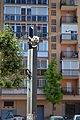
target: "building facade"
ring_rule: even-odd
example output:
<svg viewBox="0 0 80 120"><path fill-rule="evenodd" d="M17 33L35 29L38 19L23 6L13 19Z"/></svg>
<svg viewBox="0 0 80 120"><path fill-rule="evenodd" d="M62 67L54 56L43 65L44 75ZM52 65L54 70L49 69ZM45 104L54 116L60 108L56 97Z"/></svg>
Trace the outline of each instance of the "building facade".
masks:
<svg viewBox="0 0 80 120"><path fill-rule="evenodd" d="M39 26L40 26L40 32L39 36L42 38L42 42L39 45L37 49L37 54L38 58L37 63L38 63L37 68L37 103L38 107L37 111L38 119L44 120L44 118L46 119L51 113L52 110L51 105L46 99L44 94L41 88L42 84L46 83L45 82L44 78L43 80L43 75L46 70L47 70L48 66L48 0L4 0L4 4L3 7L4 9L3 14L4 16L3 21L4 29L7 24L12 27L16 37L20 39L23 35L23 39L22 42L20 46L23 49L24 53L24 57L23 61L24 71L25 72L27 68L27 59L28 51L27 36L29 31L29 27L32 26L34 27L34 25ZM15 114L19 115L26 116L27 112L26 107L27 109L27 94L26 89L25 89L27 85L26 82L27 84L26 78L24 81L24 86L23 90L22 88L17 90L15 89L7 89L7 90L3 88L1 89L2 94L0 98L1 108L1 116L2 120L3 120L9 116L11 114ZM47 110L50 109L50 111Z"/></svg>
<svg viewBox="0 0 80 120"><path fill-rule="evenodd" d="M38 45L37 52L38 59L37 62L37 77L38 75L37 82L37 107L38 105L37 112L38 120L47 120L48 118L52 113L52 105L47 101L45 96L41 88L42 85L45 84L45 80L43 79L43 75L44 73L47 69L50 62L52 58L56 58L58 64L58 68L59 72L61 70L63 75L62 84L62 91L64 94L61 104L55 106L55 115L63 115L72 116L75 114L80 114L80 75L79 71L80 61L80 33L79 35L80 27L80 10L79 3L80 5L80 0L27 0L4 0L4 5L2 0L0 2L0 14L0 18L1 28L5 27L6 23L7 24L12 27L15 34L15 36L19 38L23 36L23 40L20 47L24 50L24 60L23 58L24 71L26 70L27 66L27 52L28 48L27 41L27 35L29 31L29 27L32 26L37 25L35 26L40 26L40 32L42 32L38 35L41 37L43 41ZM1 89L0 102L0 115L2 119L3 120L11 114L19 114L23 116L26 116L27 111L26 109L27 99L26 95L27 93L25 88L21 88L17 90L15 89L7 89L3 88ZM24 80L24 85L26 88L26 80Z"/></svg>
<svg viewBox="0 0 80 120"><path fill-rule="evenodd" d="M49 26L50 24L49 31L49 42L48 40L49 46L49 59L50 61L52 57L56 57L58 64L58 69L62 71L63 76L62 83L62 90L64 94L62 102L62 114L70 117L74 115L75 114L80 114L80 74L79 70L80 66L80 37L79 33L80 29L79 25L80 23L80 15L79 17L80 5L79 7L80 0L50 0L49 7Z"/></svg>

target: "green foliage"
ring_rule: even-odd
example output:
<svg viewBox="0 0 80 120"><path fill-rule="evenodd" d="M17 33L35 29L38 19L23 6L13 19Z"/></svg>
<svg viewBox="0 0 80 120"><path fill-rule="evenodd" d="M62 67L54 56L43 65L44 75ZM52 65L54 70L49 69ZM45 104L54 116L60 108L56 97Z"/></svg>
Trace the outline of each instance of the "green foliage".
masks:
<svg viewBox="0 0 80 120"><path fill-rule="evenodd" d="M12 30L7 27L9 26L6 26L5 30L1 33L0 34L0 85L7 87L16 87L20 85L23 79L22 75L21 75L23 67L22 69L22 53L21 53L19 45L21 44L17 44L17 40L12 32Z"/></svg>
<svg viewBox="0 0 80 120"><path fill-rule="evenodd" d="M50 102L54 105L60 103L61 99L62 99L63 95L61 92L61 85L62 73L61 72L57 72L57 63L55 59L52 59L51 62L48 67L48 70L45 72L44 77L46 81L46 84L43 88L47 98L48 101L49 99L49 103Z"/></svg>

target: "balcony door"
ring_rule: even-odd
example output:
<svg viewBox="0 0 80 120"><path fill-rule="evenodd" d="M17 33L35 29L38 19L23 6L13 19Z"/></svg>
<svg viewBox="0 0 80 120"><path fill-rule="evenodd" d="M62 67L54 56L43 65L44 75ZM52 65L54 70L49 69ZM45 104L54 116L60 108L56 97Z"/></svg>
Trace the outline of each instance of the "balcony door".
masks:
<svg viewBox="0 0 80 120"><path fill-rule="evenodd" d="M22 21L25 21L26 19L26 8L21 8L21 15Z"/></svg>
<svg viewBox="0 0 80 120"><path fill-rule="evenodd" d="M66 22L69 23L71 22L71 14L66 14Z"/></svg>
<svg viewBox="0 0 80 120"><path fill-rule="evenodd" d="M72 91L72 87L71 82L67 82L67 93L71 94Z"/></svg>
<svg viewBox="0 0 80 120"><path fill-rule="evenodd" d="M71 56L71 48L69 47L67 47L67 57L70 58Z"/></svg>

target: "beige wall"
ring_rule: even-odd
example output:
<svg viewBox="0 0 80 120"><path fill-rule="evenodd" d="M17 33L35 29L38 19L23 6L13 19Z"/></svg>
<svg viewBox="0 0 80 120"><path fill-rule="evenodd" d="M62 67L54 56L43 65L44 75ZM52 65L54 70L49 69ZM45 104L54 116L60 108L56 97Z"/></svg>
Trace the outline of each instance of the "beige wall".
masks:
<svg viewBox="0 0 80 120"><path fill-rule="evenodd" d="M21 115L26 116L26 111L27 113L26 109L27 105L26 106L27 101L22 101L18 100L20 101L15 101L16 105L16 114L17 114Z"/></svg>
<svg viewBox="0 0 80 120"><path fill-rule="evenodd" d="M39 101L38 100L37 105L44 105L44 117L47 117L51 115L52 113L52 104L50 103L46 100L44 101Z"/></svg>
<svg viewBox="0 0 80 120"><path fill-rule="evenodd" d="M56 53L56 57L58 65L59 70L58 68L59 71L60 69L60 50L61 52L60 45L60 18L61 16L60 11L60 7L59 0L49 0L49 24L48 28L49 38L48 42L49 40L48 44L49 52L49 64L52 58L51 55L52 53ZM51 49L51 43L52 45L51 40L51 36L56 36L56 50ZM51 25L52 27L51 22L52 19L56 19L56 32L51 32ZM56 3L56 10L55 8L56 12L56 16L52 16L51 14L51 10L54 10L52 9L51 8L51 3Z"/></svg>

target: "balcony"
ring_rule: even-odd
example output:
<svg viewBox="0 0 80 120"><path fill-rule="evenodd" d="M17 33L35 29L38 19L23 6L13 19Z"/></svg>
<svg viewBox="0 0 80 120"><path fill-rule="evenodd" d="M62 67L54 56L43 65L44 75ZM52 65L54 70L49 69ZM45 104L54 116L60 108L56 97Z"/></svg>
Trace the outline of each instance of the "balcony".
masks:
<svg viewBox="0 0 80 120"><path fill-rule="evenodd" d="M75 87L71 88L73 87L63 87L62 86L61 91L64 95L79 95L79 92L80 88Z"/></svg>
<svg viewBox="0 0 80 120"><path fill-rule="evenodd" d="M71 34L70 33L72 34L76 32L77 34L78 32L78 27L77 20L77 16L62 16L60 20L61 29L61 33L64 33L69 34L67 33Z"/></svg>
<svg viewBox="0 0 80 120"><path fill-rule="evenodd" d="M68 24L72 24L70 23L74 24L77 23L77 16L61 16L60 23L60 25L65 24L63 23Z"/></svg>
<svg viewBox="0 0 80 120"><path fill-rule="evenodd" d="M79 69L62 69L62 74L65 78L65 76L68 77L78 77L79 75Z"/></svg>
<svg viewBox="0 0 80 120"><path fill-rule="evenodd" d="M78 34L76 33L62 33L60 36L60 42L64 44L76 44L78 39Z"/></svg>
<svg viewBox="0 0 80 120"><path fill-rule="evenodd" d="M78 59L78 52L74 51L62 51L61 54L61 60L64 59Z"/></svg>
<svg viewBox="0 0 80 120"><path fill-rule="evenodd" d="M27 89L25 88L21 88L17 89L13 88L8 89L6 88L1 88L0 91L0 97L2 95L27 95ZM41 95L39 94L44 94L43 89L38 87L37 88L37 96L38 94ZM15 97L16 96L14 96L14 97Z"/></svg>
<svg viewBox="0 0 80 120"><path fill-rule="evenodd" d="M76 10L76 8L78 4L78 0L60 0L60 6L61 10Z"/></svg>

